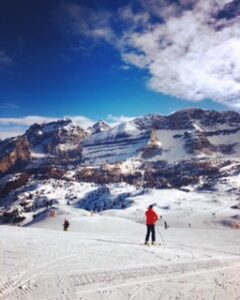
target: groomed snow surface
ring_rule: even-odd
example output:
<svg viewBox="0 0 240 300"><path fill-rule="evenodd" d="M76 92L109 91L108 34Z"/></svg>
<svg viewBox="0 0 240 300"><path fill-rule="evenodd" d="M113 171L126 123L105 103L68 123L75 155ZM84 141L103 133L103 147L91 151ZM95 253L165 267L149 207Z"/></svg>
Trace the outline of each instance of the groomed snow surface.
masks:
<svg viewBox="0 0 240 300"><path fill-rule="evenodd" d="M224 188L224 184L220 182L218 188L218 192L210 193L187 192L175 190L150 190L141 195L131 196L134 205L124 210L107 210L93 215L89 212L66 204L62 200L58 205L55 216L51 216L50 212L29 223L24 227L0 226L0 298L9 300L16 299L28 300L63 299L120 300L191 299L200 299L235 300L240 299L240 233L238 229L234 229L223 225L223 220L229 220L240 211L229 208L238 203L236 194L232 194ZM157 226L157 242L162 243L155 246L143 246L145 236L144 213L147 206L156 202L155 208L162 217ZM66 217L70 222L70 232L64 232L61 227ZM234 189L239 188L239 176L232 179L231 185ZM171 226L164 230L164 220Z"/></svg>

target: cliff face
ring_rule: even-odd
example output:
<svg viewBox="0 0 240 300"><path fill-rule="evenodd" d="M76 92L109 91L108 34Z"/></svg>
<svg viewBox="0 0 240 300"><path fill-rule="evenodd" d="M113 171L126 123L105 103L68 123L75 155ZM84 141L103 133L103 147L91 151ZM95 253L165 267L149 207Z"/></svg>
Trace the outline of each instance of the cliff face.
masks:
<svg viewBox="0 0 240 300"><path fill-rule="evenodd" d="M0 143L1 154L0 155L0 173L6 173L11 170L16 170L20 169L30 161L30 145L28 141L25 137L18 137L20 138L12 139L8 139L1 142Z"/></svg>
<svg viewBox="0 0 240 300"><path fill-rule="evenodd" d="M176 112L168 116L154 115L149 115L112 127L101 121L87 130L82 129L79 125L68 119L61 120L45 124L35 124L30 127L23 136L0 141L0 174L5 174L13 170L27 171L42 169L51 167L64 168L69 167L73 170L78 167L95 167L107 164L117 164L126 163L130 160L138 161L142 166L146 162L158 162L177 163L188 160L209 159L240 159L240 114L233 112L219 112L196 109L190 109Z"/></svg>
<svg viewBox="0 0 240 300"><path fill-rule="evenodd" d="M47 166L53 164L66 164L70 162L81 163L82 157L82 151L81 144L87 133L82 128L75 124L70 120L59 120L59 121L46 124L34 124L28 129L24 135L18 137L0 141L0 174L7 173L13 170L21 170L26 166L31 168L31 166L36 167Z"/></svg>

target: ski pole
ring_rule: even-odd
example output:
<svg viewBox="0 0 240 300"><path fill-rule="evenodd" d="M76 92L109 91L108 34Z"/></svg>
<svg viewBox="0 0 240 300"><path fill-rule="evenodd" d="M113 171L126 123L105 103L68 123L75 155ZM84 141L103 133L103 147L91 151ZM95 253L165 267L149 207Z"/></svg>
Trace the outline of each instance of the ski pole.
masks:
<svg viewBox="0 0 240 300"><path fill-rule="evenodd" d="M157 226L157 231L159 235L162 242L162 244L164 244L164 240L159 228L158 227L157 225L156 228ZM162 217L160 217L159 222L160 224L160 220L161 222Z"/></svg>
<svg viewBox="0 0 240 300"><path fill-rule="evenodd" d="M164 240L162 235L158 227L159 226L155 226L157 227L157 231L161 239L162 243L163 244L164 244Z"/></svg>

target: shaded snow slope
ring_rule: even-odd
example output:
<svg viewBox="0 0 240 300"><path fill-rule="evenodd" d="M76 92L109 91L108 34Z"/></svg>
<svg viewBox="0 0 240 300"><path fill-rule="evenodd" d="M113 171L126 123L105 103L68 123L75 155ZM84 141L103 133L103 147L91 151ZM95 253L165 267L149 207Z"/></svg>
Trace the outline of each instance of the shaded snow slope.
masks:
<svg viewBox="0 0 240 300"><path fill-rule="evenodd" d="M240 187L240 178L238 174L233 176L223 177L216 181L214 188L214 192L205 190L199 191L199 185L193 186L189 185L184 190L172 189L149 189L136 187L125 183L116 183L103 185L73 181L52 179L46 180L31 180L25 185L12 192L2 201L2 205L12 210L17 209L21 216L27 217L21 224L26 224L34 219L37 223L39 215L47 213L49 215L51 208L62 213L67 212L78 215L78 211L82 209L95 212L100 212L105 215L122 217L143 222L145 209L151 204L155 204L156 211L173 226L178 227L184 225L186 228L190 222L193 226L201 228L206 225L205 218L211 226L215 226L217 222L222 225L226 220L231 225L240 223L240 218L237 217L239 212L230 207L240 205L239 195ZM212 214L215 214L215 219L212 218Z"/></svg>
<svg viewBox="0 0 240 300"><path fill-rule="evenodd" d="M97 165L105 163L114 163L126 160L131 157L137 155L139 150L147 143L150 137L149 132L142 131L138 128L134 122L127 122L119 125L107 131L92 135L84 141L83 148L83 158L84 164L92 164Z"/></svg>

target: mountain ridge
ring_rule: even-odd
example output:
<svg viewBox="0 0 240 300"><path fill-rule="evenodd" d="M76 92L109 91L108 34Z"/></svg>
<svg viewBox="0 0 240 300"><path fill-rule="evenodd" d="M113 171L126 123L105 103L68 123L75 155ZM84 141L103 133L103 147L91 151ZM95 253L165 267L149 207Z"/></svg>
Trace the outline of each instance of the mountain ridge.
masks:
<svg viewBox="0 0 240 300"><path fill-rule="evenodd" d="M32 124L22 136L0 140L0 175L5 174L14 170L22 171L24 164L29 170L32 166L49 165L65 165L84 166L88 165L97 166L104 164L117 164L133 158L142 160L165 161L174 162L208 157L212 159L219 157L239 158L240 149L240 114L233 111L221 112L198 109L186 109L164 116L157 114L151 114L111 127L102 120L85 130L70 119L61 119L54 122L39 124ZM153 145L153 134L155 134L155 144Z"/></svg>

